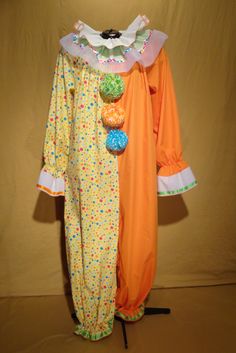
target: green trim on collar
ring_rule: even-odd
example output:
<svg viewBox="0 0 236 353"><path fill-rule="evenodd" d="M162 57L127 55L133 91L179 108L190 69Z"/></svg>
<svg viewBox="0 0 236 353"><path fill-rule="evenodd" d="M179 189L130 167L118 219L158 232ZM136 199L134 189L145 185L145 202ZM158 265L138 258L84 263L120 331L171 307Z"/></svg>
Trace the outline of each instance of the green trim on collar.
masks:
<svg viewBox="0 0 236 353"><path fill-rule="evenodd" d="M136 38L134 42L128 47L122 46L121 45L114 48L110 49L104 46L92 46L86 38L81 38L76 34L73 35L73 43L78 45L79 47L83 48L87 46L89 46L93 51L96 55L97 58L99 62L123 62L126 60L124 55L130 50L133 48L137 50L140 54L144 51L148 41L149 41L152 31L153 30L147 29L142 29L142 30L136 32Z"/></svg>

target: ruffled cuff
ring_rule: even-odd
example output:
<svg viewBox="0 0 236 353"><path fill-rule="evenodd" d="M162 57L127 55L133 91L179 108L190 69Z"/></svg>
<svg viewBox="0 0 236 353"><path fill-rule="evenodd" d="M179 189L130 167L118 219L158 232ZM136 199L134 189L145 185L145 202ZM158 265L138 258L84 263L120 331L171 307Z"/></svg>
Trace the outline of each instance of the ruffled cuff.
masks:
<svg viewBox="0 0 236 353"><path fill-rule="evenodd" d="M160 169L160 170L157 176L157 184L158 196L166 196L180 194L189 190L196 186L198 184L196 179L192 171L191 167L186 167L180 171L176 171L180 168L173 166L165 166ZM176 172L174 174L173 171L175 168ZM167 169L169 170L163 170L165 169L163 168Z"/></svg>
<svg viewBox="0 0 236 353"><path fill-rule="evenodd" d="M45 171L44 168L42 168L39 177L38 182L36 185L37 189L41 190L52 196L56 197L57 196L64 196L64 178L62 177L55 177L50 173Z"/></svg>

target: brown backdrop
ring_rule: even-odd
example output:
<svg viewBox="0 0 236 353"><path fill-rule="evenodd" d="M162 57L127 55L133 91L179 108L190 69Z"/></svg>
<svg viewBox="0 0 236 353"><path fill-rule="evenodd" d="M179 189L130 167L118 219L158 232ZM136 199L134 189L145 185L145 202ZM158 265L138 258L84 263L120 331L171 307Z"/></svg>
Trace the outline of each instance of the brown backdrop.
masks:
<svg viewBox="0 0 236 353"><path fill-rule="evenodd" d="M199 184L196 188L179 196L159 197L158 267L154 287L171 287L236 283L236 234L235 230L236 180L235 142L236 138L235 55L235 31L236 1L224 1L167 0L126 1L122 0L113 2L107 0L95 1L41 1L22 0L18 1L1 1L0 7L1 45L1 190L0 296L14 296L60 294L69 290L63 231L63 198L53 198L35 189L41 165L42 151L53 73L60 37L72 31L74 22L80 19L99 31L108 28L125 29L139 13L148 15L150 26L167 33L169 37L165 44L172 67L180 118L184 156L191 166Z"/></svg>

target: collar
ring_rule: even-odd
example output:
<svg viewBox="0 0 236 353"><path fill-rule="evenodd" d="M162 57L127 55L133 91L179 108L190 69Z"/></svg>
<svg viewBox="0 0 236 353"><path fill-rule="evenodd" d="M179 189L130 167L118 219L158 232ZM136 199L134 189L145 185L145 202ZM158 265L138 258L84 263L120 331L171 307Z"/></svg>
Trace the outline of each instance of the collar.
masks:
<svg viewBox="0 0 236 353"><path fill-rule="evenodd" d="M74 25L75 31L66 35L59 40L63 50L64 50L74 57L80 57L88 64L94 68L104 72L127 72L135 62L138 62L145 67L150 66L154 61L168 36L169 35L155 29L144 29L149 22L148 18L144 15L138 15L126 30L120 30L122 35L118 38L110 38L106 39L100 36L101 32L95 30L80 20Z"/></svg>
<svg viewBox="0 0 236 353"><path fill-rule="evenodd" d="M112 49L119 46L129 47L135 41L136 37L136 33L146 27L150 20L144 15L138 15L133 21L127 28L126 30L118 30L122 35L118 38L110 38L106 39L102 38L100 34L102 32L96 30L92 28L88 25L80 20L77 21L74 26L76 32L74 37L76 38L78 43L80 38L85 38L91 45L96 47L99 46L103 46L109 49Z"/></svg>

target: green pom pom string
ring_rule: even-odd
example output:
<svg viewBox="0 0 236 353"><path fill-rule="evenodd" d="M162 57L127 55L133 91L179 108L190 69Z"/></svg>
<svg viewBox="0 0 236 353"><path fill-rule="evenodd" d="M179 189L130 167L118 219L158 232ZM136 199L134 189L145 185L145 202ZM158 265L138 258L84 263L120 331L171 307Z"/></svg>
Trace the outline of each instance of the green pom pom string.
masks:
<svg viewBox="0 0 236 353"><path fill-rule="evenodd" d="M100 93L103 99L107 101L112 101L121 97L125 89L125 85L124 81L120 75L113 73L108 73L110 74L105 74L105 75L100 84Z"/></svg>

